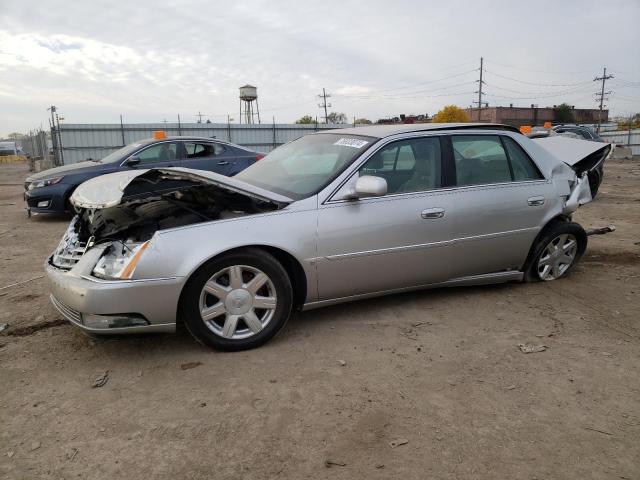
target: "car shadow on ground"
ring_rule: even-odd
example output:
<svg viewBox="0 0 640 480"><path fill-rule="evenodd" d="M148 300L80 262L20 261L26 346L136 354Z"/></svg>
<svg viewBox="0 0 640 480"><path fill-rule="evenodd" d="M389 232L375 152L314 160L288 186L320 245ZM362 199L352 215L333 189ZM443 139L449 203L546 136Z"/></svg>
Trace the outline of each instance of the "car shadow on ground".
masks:
<svg viewBox="0 0 640 480"><path fill-rule="evenodd" d="M64 222L69 223L73 217L71 214L66 213L44 214L38 214L32 213L31 217L29 217L29 221L41 222L46 223L55 223Z"/></svg>
<svg viewBox="0 0 640 480"><path fill-rule="evenodd" d="M396 294L346 303L303 312L296 312L280 334L260 348L277 349L288 343L295 343L306 337L321 336L327 328L338 328L374 322L391 323L397 322L399 327L406 323L395 314L402 309L411 309L413 313L424 311L425 318L429 317L431 310L434 306L453 302L478 295L501 295L514 288L523 287L514 283L461 287L440 288ZM197 342L183 325L179 324L174 334L160 334L156 333L127 335L89 335L77 330L73 343L88 344L100 350L102 355L124 358L139 359L141 355L148 358L165 356L168 350L178 356L200 353L211 353L224 355L229 353L214 350Z"/></svg>

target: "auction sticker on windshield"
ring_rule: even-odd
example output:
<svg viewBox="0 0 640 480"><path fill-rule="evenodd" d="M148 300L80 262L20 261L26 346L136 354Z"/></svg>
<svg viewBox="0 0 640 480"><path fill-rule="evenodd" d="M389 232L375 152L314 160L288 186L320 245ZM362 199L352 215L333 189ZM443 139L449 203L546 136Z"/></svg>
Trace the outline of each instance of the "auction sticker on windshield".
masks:
<svg viewBox="0 0 640 480"><path fill-rule="evenodd" d="M341 146L345 146L359 149L368 144L370 142L362 140L353 138L342 138L337 141L333 144L336 145Z"/></svg>

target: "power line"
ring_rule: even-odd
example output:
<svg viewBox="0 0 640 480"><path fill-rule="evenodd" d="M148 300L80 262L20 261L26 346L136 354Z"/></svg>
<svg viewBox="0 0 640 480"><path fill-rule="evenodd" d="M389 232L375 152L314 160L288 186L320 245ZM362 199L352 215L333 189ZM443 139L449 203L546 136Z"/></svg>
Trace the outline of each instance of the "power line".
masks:
<svg viewBox="0 0 640 480"><path fill-rule="evenodd" d="M370 99L379 98L384 99L386 98L391 99L395 98L399 99L406 98L419 98L419 94L426 92L430 93L431 92L450 89L465 85L473 84L477 83L477 80L465 82L429 89L412 91L410 92L404 92L397 94L380 94L382 95L371 94L368 92L364 92L360 94L334 94L335 97L346 98L372 98Z"/></svg>
<svg viewBox="0 0 640 480"><path fill-rule="evenodd" d="M574 71L567 71L563 72L555 71L551 71L532 69L496 62L490 59L488 60L484 60L492 64L507 68L515 69L525 71L540 73L559 75L581 74L590 72L590 70Z"/></svg>
<svg viewBox="0 0 640 480"><path fill-rule="evenodd" d="M400 87L376 90L370 91L362 94L373 94L382 93L405 89L418 87L420 86L438 82L449 79L454 78L473 72L477 71L477 69L472 69L467 71L466 71L440 78L421 82L415 84L407 85ZM343 97L349 95L339 94L334 94L337 98L338 96Z"/></svg>
<svg viewBox="0 0 640 480"><path fill-rule="evenodd" d="M542 99L547 98L552 98L566 95L570 94L581 93L591 90L590 89L580 88L575 88L562 91L550 92L540 95L536 94L528 96L520 96L500 95L484 93L485 96L515 100Z"/></svg>
<svg viewBox="0 0 640 480"><path fill-rule="evenodd" d="M537 86L548 87L565 87L576 86L590 83L590 81L586 81L568 84L550 84L530 82L511 77L499 74L495 72L491 71L485 69L485 72L495 76L513 81L524 84Z"/></svg>
<svg viewBox="0 0 640 480"><path fill-rule="evenodd" d="M332 105L327 103L327 98L331 97L331 95L326 93L325 88L323 88L322 93L323 94L317 96L322 99L322 103L318 104L319 107L324 109L324 116L325 122L323 123L327 124L328 122L328 116L327 107L331 107Z"/></svg>
<svg viewBox="0 0 640 480"><path fill-rule="evenodd" d="M613 75L606 75L606 67L604 67L603 73L603 77L595 77L593 81L602 81L600 93L596 93L596 96L599 97L599 110L598 121L597 132L600 132L602 116L603 104L605 99L605 95L608 95L612 93L611 91L605 93L605 84L606 80L613 78Z"/></svg>

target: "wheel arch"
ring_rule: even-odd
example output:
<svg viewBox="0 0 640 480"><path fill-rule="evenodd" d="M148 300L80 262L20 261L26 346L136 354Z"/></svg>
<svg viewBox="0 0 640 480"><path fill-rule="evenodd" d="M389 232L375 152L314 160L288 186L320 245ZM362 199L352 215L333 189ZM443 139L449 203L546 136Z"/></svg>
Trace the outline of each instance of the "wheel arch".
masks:
<svg viewBox="0 0 640 480"><path fill-rule="evenodd" d="M529 268L533 259L535 253L536 247L539 241L554 224L565 222L569 222L572 220L569 216L562 214L558 214L550 219L540 230L534 239L530 247L524 264L521 270L522 272L526 272Z"/></svg>
<svg viewBox="0 0 640 480"><path fill-rule="evenodd" d="M66 211L74 216L75 212L73 206L70 201L70 199L74 192L78 186L79 185L70 185L70 186L65 192L63 196L63 206Z"/></svg>
<svg viewBox="0 0 640 480"><path fill-rule="evenodd" d="M549 220L544 226L538 233L533 241L531 245L524 264L521 271L526 273L531 265L531 263L534 259L536 247L541 238L545 235L550 228L559 223L572 222L571 217L563 214L558 214Z"/></svg>
<svg viewBox="0 0 640 480"><path fill-rule="evenodd" d="M300 307L306 302L307 294L307 276L299 260L289 252L278 247L260 244L249 244L222 251L203 261L190 274L182 286L177 307L176 318L179 318L179 313L187 285L193 276L211 261L232 253L255 249L262 250L272 255L282 265L289 277L291 282L293 293L293 304L294 308Z"/></svg>

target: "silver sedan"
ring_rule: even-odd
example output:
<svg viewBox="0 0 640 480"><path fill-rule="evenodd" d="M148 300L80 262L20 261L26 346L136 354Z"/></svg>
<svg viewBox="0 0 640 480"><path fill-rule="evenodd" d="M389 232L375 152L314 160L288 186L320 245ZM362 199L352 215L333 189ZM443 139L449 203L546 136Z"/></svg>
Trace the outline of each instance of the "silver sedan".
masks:
<svg viewBox="0 0 640 480"><path fill-rule="evenodd" d="M421 124L351 128L308 135L279 148L231 179L209 172L177 168L127 171L94 178L79 186L71 200L77 213L60 243L46 263L53 305L70 321L88 332L113 334L149 331L171 331L182 321L197 340L220 350L238 350L260 346L281 330L295 309L307 309L397 292L434 287L516 281L549 281L564 277L585 251L588 239L582 227L571 221L572 212L592 198L587 175L605 160L611 146L564 138L531 140L512 127L484 124Z"/></svg>

